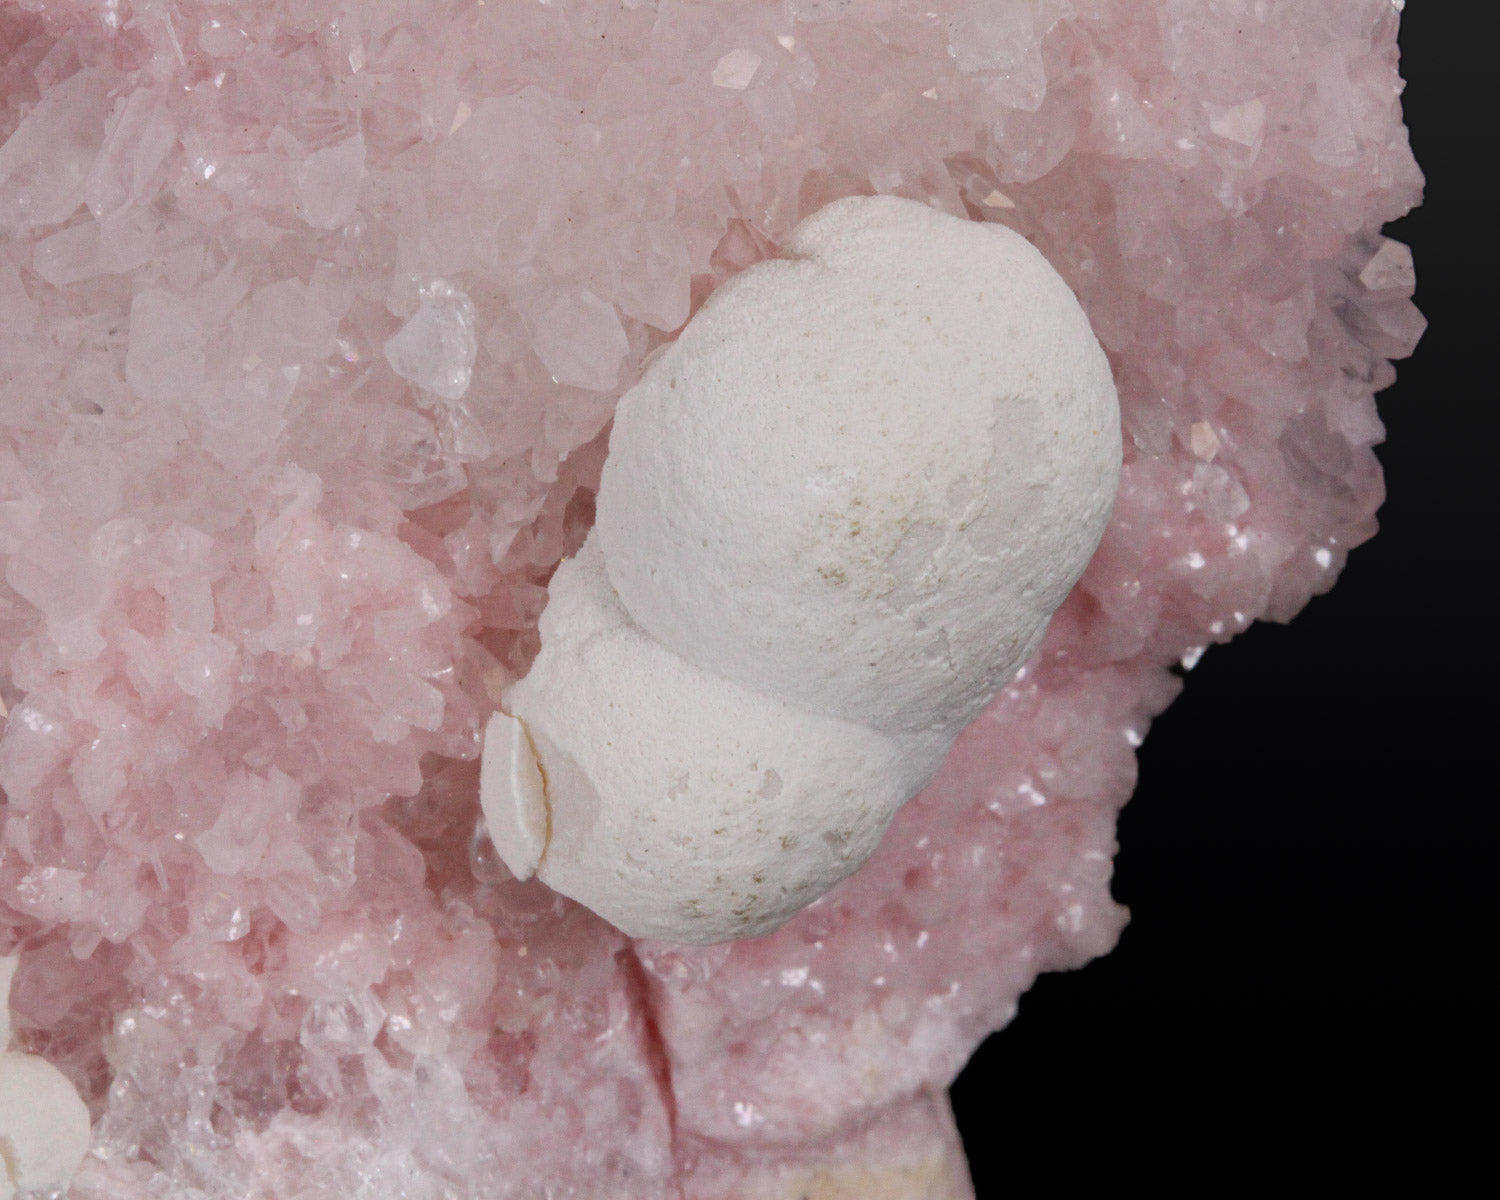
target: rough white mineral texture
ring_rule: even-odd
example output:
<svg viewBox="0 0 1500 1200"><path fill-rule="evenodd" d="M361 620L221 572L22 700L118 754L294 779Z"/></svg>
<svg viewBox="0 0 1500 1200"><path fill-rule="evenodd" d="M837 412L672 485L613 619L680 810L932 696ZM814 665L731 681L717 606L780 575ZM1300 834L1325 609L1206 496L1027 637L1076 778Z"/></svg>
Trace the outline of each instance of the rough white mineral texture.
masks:
<svg viewBox="0 0 1500 1200"><path fill-rule="evenodd" d="M538 861L538 877L633 935L696 943L721 942L774 929L868 859L890 819L940 765L951 738L941 735L888 735L869 727L801 709L723 678L677 655L634 624L610 586L598 543L590 537L578 555L559 566L541 622L542 651L528 676L506 698L530 739L546 782L549 838ZM485 795L485 812L492 831L509 797ZM500 837L494 838L504 860L513 859Z"/></svg>
<svg viewBox="0 0 1500 1200"><path fill-rule="evenodd" d="M957 735L1028 658L1099 543L1120 475L1119 411L1107 361L1069 288L1022 236L896 197L851 197L828 205L793 229L781 258L753 265L720 289L619 403L599 493L596 533L552 579L539 656L492 726L505 780L482 769L480 793L495 846L517 877L539 876L633 936L702 944L768 933L865 862L896 811L931 779ZM519 725L527 731L542 792L517 759ZM551 840L537 851L534 826L544 825Z"/></svg>
<svg viewBox="0 0 1500 1200"><path fill-rule="evenodd" d="M1119 412L1108 362L1069 287L1023 237L1004 227L963 220L908 199L848 198L821 209L791 231L779 259L749 267L713 297L621 402L601 483L597 531L611 582L635 623L689 662L800 707L891 733L955 734L1025 662L1092 555L1109 516L1120 468Z"/></svg>
<svg viewBox="0 0 1500 1200"><path fill-rule="evenodd" d="M772 1200L805 1195L965 1197L970 1188L943 1089L1041 971L1074 966L1111 948L1125 917L1108 895L1116 814L1134 786L1134 748L1179 686L1170 668L1263 618L1286 619L1332 583L1381 502L1374 395L1421 333L1408 256L1379 232L1421 196L1400 113L1396 6L1388 0L717 0L17 0L0 11L0 955L16 954L11 1048L51 1063L86 1102L93 1132L68 1200L490 1200L548 1195L593 1200ZM1100 547L1022 670L959 737L938 776L896 816L868 864L770 936L706 949L631 940L583 907L505 870L477 819L482 722L533 663L552 574L589 533L615 403L721 283L782 252L799 221L842 197L893 195L1027 238L1076 294L1119 385L1121 485Z"/></svg>

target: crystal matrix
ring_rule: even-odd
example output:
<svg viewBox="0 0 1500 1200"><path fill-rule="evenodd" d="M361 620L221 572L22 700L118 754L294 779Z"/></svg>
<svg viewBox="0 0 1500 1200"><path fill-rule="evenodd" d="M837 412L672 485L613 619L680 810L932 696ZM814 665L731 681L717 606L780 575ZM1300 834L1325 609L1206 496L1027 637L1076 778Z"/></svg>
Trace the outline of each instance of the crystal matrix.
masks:
<svg viewBox="0 0 1500 1200"><path fill-rule="evenodd" d="M387 1197L960 1196L968 1189L941 1089L1039 971L1075 965L1111 946L1124 916L1107 894L1115 816L1134 783L1133 747L1177 688L1168 668L1263 617L1286 619L1332 581L1381 500L1373 397L1419 334L1409 256L1377 233L1420 195L1401 120L1391 0L990 0L688 3L671 0L23 1L0 9L0 614L0 953L21 952L13 995L16 1044L59 1065L92 1103L95 1149L73 1183L77 1200ZM635 943L538 885L509 879L476 829L478 728L498 693L528 666L550 570L586 533L614 399L716 283L774 250L798 219L842 194L897 193L1025 233L1078 292L1120 386L1126 448L1122 489L1105 543L1025 673L963 736L939 779L904 811L868 867L772 938L705 951Z"/></svg>

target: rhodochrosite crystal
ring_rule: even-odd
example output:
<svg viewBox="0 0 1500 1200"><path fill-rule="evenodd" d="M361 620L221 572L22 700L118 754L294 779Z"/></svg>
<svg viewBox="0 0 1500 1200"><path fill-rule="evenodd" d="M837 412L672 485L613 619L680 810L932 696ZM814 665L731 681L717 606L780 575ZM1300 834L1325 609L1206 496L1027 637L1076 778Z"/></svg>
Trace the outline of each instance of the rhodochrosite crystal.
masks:
<svg viewBox="0 0 1500 1200"><path fill-rule="evenodd" d="M60 1067L91 1105L94 1146L71 1184L74 1200L612 1197L966 1196L969 1185L942 1089L1040 971L1075 966L1111 948L1125 917L1108 895L1115 817L1134 785L1134 748L1178 688L1170 669L1262 618L1285 620L1332 582L1382 500L1373 396L1420 335L1410 255L1378 230L1418 201L1421 183L1401 122L1392 0L723 0L20 0L0 8L0 779L0 954L16 953L12 1044ZM634 942L541 884L511 878L478 828L478 733L496 700L529 666L551 570L588 532L613 404L704 297L831 199L891 193L1024 233L1073 287L1110 359L1120 393L1126 461L1103 546L1023 673L962 736L938 779L902 811L868 866L769 938L702 949Z"/></svg>

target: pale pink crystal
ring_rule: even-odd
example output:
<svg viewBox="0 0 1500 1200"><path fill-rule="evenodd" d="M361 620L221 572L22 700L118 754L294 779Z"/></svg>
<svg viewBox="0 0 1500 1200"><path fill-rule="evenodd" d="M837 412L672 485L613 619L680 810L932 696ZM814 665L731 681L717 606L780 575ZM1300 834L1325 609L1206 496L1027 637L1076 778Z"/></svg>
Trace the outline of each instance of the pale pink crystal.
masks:
<svg viewBox="0 0 1500 1200"><path fill-rule="evenodd" d="M407 6L336 0L25 0L0 10L0 693L0 950L22 952L14 993L18 1039L66 1069L92 1103L96 1143L71 1192L79 1200L208 1197L783 1197L836 1188L857 1196L962 1196L968 1188L942 1089L1038 974L1108 951L1125 917L1108 895L1116 814L1135 782L1134 748L1179 686L1168 669L1263 617L1285 620L1334 580L1382 499L1373 396L1420 334L1409 251L1377 233L1421 192L1401 121L1391 1L969 0L686 4L433 0ZM1076 289L1114 363L1127 433L1124 478L1110 534L1034 661L962 738L938 780L902 813L869 866L772 938L708 950L636 944L540 885L515 883L476 828L478 726L503 685L527 668L550 569L586 532L614 400L693 305L831 198L893 191L1029 235Z"/></svg>

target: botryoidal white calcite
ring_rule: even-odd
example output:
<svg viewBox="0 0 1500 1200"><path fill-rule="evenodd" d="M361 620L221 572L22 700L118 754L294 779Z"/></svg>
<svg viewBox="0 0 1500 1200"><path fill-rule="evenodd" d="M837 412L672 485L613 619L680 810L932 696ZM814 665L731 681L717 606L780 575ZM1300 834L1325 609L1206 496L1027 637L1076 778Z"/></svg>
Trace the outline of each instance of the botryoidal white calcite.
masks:
<svg viewBox="0 0 1500 1200"><path fill-rule="evenodd" d="M91 1123L89 1111L69 1079L42 1057L9 1051L10 1029L9 993L18 958L0 958L0 1200L8 1200L20 1189L54 1189L66 1187L87 1153L91 1142Z"/></svg>
<svg viewBox="0 0 1500 1200"><path fill-rule="evenodd" d="M877 197L838 200L799 224L778 259L754 265L720 288L619 404L599 494L596 530L552 580L537 660L488 724L480 795L492 841L518 878L532 873L634 936L704 944L769 932L864 863L897 810L932 778L956 736L1027 659L1095 549L1110 515L1121 463L1118 404L1108 363L1073 293L1037 250L1012 230L953 218L914 201Z"/></svg>

